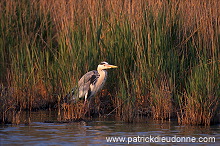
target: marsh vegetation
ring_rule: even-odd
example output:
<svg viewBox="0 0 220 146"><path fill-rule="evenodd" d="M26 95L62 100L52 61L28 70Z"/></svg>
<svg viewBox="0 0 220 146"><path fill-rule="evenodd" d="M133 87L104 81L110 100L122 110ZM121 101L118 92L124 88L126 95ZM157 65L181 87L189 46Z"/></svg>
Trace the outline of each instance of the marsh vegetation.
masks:
<svg viewBox="0 0 220 146"><path fill-rule="evenodd" d="M54 109L60 106L63 98L76 84L79 78L88 71L95 69L101 61L107 61L118 66L118 70L110 71L107 82L103 90L94 98L92 113L102 115L111 113L120 119L129 122L140 116L149 116L154 119L167 120L174 118L178 119L179 124L208 125L213 122L219 122L220 106L220 19L219 0L200 1L196 0L187 1L175 0L126 0L114 0L108 1L98 0L1 0L0 6L0 117L2 122L8 121L7 116L13 113L15 114L22 110ZM79 117L81 103L64 108L69 118L73 119Z"/></svg>

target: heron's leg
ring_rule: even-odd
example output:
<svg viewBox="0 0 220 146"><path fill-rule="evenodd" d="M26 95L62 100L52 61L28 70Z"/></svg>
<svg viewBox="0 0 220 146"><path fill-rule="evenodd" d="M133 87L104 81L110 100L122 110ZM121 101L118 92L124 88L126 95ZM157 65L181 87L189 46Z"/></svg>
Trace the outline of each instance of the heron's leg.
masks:
<svg viewBox="0 0 220 146"><path fill-rule="evenodd" d="M86 99L85 99L83 107L85 108L87 101Z"/></svg>
<svg viewBox="0 0 220 146"><path fill-rule="evenodd" d="M86 100L84 103L84 115L86 115L88 113L89 118L90 116L90 101Z"/></svg>
<svg viewBox="0 0 220 146"><path fill-rule="evenodd" d="M87 102L87 94L86 92L85 99L83 108L84 110L84 116L88 111L88 107L86 106Z"/></svg>
<svg viewBox="0 0 220 146"><path fill-rule="evenodd" d="M90 118L90 101L88 101L88 115Z"/></svg>

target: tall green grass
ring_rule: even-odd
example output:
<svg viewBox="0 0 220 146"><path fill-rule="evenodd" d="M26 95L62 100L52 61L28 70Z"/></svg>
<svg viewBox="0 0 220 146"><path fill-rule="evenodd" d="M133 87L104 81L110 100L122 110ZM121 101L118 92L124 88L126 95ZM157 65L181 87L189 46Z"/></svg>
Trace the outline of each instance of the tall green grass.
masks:
<svg viewBox="0 0 220 146"><path fill-rule="evenodd" d="M117 70L110 70L108 80L102 92L97 95L93 112L104 114L113 113L122 120L132 122L140 116L150 116L155 119L166 120L177 118L180 124L199 124L208 125L212 122L218 121L220 107L219 102L220 90L219 63L220 59L219 52L219 41L220 27L218 5L218 0L202 2L194 0L189 2L179 1L158 0L154 2L141 0L133 1L91 1L62 1L50 0L46 2L42 0L24 0L20 1L14 0L1 0L0 5L0 56L0 60L1 104L1 119L4 120L9 110L57 108L62 99L76 84L79 78L88 71L95 69L100 62L104 60L119 66ZM65 109L68 119L81 117L81 102L76 107L72 105Z"/></svg>

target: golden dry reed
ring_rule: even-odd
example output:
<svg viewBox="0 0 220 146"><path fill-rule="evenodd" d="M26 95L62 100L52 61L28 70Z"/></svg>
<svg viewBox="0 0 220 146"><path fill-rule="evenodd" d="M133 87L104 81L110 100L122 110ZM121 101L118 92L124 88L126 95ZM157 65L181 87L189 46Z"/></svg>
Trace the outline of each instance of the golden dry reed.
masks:
<svg viewBox="0 0 220 146"><path fill-rule="evenodd" d="M79 78L88 71L95 69L102 60L120 66L115 71L109 71L108 80L104 88L91 103L91 115L114 115L120 119L129 122L134 122L139 116L150 116L155 119L166 120L177 117L179 124L206 125L219 121L220 101L220 32L220 0L208 0L204 1L194 0L188 1L176 0L52 0L1 0L0 5L0 110L1 122L11 121L9 117L11 112L18 112L25 109L32 110L62 107L58 114L64 113L64 119L78 119L83 117L82 102L75 104L61 106L63 98L76 84Z"/></svg>

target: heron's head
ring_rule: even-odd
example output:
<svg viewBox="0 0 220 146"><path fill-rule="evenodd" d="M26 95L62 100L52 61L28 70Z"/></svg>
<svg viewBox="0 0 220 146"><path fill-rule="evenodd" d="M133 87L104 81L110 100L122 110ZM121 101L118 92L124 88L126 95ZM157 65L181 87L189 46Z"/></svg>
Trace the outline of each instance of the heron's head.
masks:
<svg viewBox="0 0 220 146"><path fill-rule="evenodd" d="M101 70L113 68L117 68L117 66L108 64L107 62L102 62L98 65L98 69L96 70Z"/></svg>

